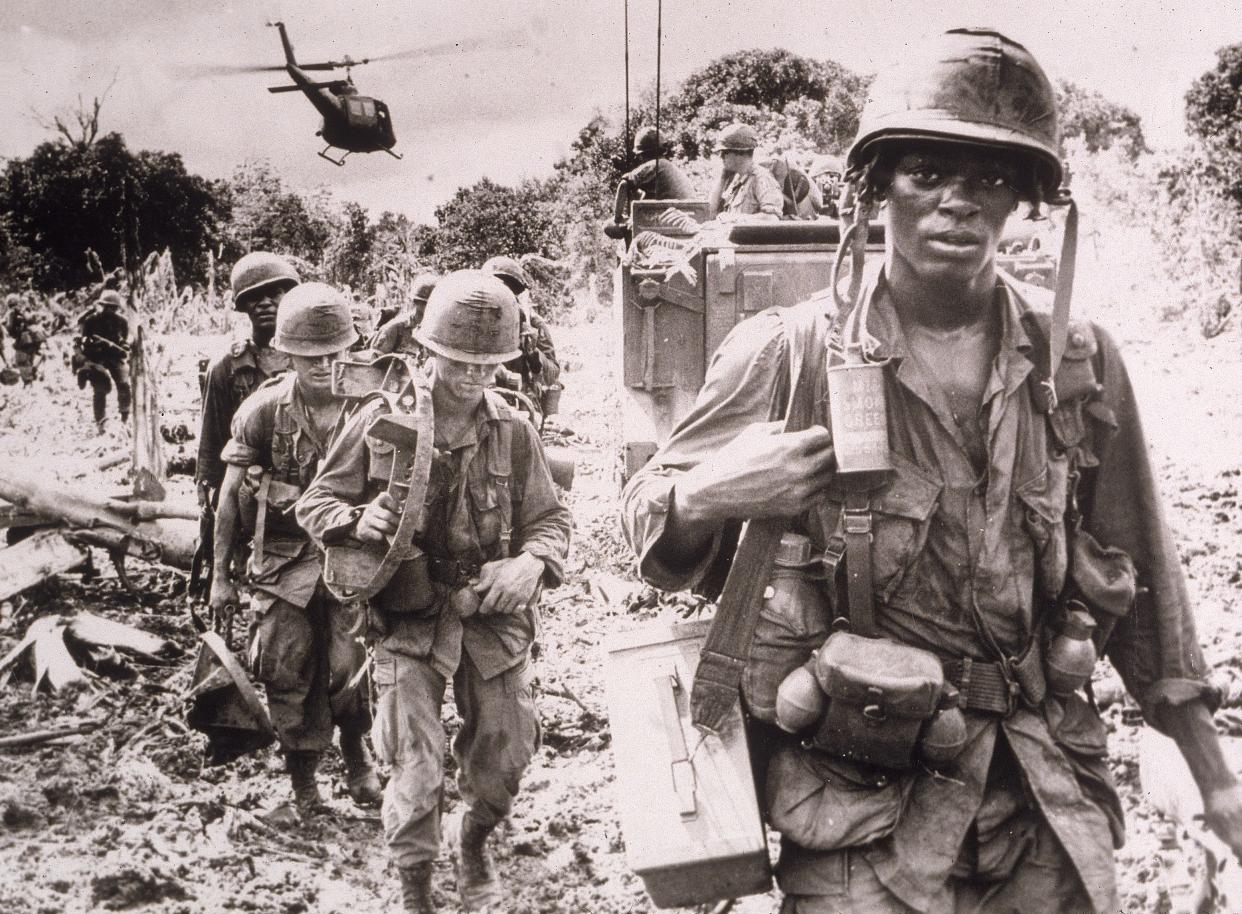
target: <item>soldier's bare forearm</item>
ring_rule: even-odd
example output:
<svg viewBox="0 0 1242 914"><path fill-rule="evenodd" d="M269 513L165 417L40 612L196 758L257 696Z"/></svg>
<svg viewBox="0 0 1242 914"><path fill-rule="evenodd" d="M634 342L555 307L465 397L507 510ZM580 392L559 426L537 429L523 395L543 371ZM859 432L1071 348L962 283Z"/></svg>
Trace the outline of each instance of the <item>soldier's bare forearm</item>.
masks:
<svg viewBox="0 0 1242 914"><path fill-rule="evenodd" d="M213 542L215 565L214 574L229 580L233 579L232 559L237 537L239 512L238 498L242 477L242 469L230 465L226 471L217 502Z"/></svg>
<svg viewBox="0 0 1242 914"><path fill-rule="evenodd" d="M1194 700L1168 711L1163 721L1167 730L1178 746L1205 800L1210 792L1232 787L1237 784L1237 779L1223 755L1217 731L1210 712L1205 703L1199 700Z"/></svg>

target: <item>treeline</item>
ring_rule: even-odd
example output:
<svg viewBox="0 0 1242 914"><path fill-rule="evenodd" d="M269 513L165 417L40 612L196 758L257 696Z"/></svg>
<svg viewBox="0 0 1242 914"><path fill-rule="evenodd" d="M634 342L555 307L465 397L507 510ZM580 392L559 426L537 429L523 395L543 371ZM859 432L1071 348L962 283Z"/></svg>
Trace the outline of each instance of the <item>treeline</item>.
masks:
<svg viewBox="0 0 1242 914"><path fill-rule="evenodd" d="M586 284L593 275L606 284L614 263L613 249L600 230L611 212L613 188L628 162L624 118L599 114L579 131L568 156L543 177L508 186L486 179L459 190L435 211L435 224L419 224L391 211L374 215L325 191L301 193L289 188L269 163L245 163L227 180L210 180L188 173L177 153L131 151L117 133L75 141L66 135L39 145L28 157L10 160L0 176L0 286L60 291L95 279L85 251L93 250L104 269L135 265L153 251L169 250L181 283L220 283L227 265L249 249L273 249L297 258L305 272L371 297L383 286L399 288L421 269L452 269L476 265L492 253L537 254L563 263L571 285ZM869 79L829 60L815 60L780 50L751 50L725 55L693 73L662 100L659 126L669 153L687 162L690 172L706 179L713 136L724 124L739 120L755 127L765 144L787 151L843 152L855 133ZM1242 47L1221 50L1218 67L1198 81L1187 98L1188 124L1199 140L1194 154L1173 164L1164 179L1170 195L1185 194L1188 175L1242 206ZM1058 86L1065 138L1092 153L1113 148L1132 161L1149 153L1138 115L1091 90L1065 82ZM630 134L655 120L655 99L649 91L630 112Z"/></svg>

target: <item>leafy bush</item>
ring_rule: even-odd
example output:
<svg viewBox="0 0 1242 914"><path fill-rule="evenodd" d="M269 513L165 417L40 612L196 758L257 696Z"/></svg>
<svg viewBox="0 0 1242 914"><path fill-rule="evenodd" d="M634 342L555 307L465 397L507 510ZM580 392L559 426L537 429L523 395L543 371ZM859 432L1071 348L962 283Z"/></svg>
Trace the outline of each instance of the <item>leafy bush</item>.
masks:
<svg viewBox="0 0 1242 914"><path fill-rule="evenodd" d="M1220 189L1242 209L1242 43L1218 49L1216 66L1197 79L1186 95L1186 118L1189 132L1201 141L1204 161L1203 176L1218 183Z"/></svg>

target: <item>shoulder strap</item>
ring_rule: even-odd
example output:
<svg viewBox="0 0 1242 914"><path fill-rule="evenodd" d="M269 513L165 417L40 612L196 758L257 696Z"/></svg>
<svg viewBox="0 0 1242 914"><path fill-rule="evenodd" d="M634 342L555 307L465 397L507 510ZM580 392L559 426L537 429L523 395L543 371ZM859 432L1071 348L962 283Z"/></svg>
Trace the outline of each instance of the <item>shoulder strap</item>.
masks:
<svg viewBox="0 0 1242 914"><path fill-rule="evenodd" d="M701 729L717 733L722 731L737 700L742 671L746 663L780 539L789 526L789 518L763 518L749 521L741 537L701 654L692 689L691 706L693 723ZM811 425L813 413L812 364L816 343L817 309L808 306L776 310L785 331L789 386L789 395L784 428L786 432L802 430Z"/></svg>

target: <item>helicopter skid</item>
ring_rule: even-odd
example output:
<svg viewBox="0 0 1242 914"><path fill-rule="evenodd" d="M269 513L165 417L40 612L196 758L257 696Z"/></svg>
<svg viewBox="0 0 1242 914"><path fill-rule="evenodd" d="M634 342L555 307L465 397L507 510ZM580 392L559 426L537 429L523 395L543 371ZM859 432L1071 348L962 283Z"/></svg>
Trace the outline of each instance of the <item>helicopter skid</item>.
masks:
<svg viewBox="0 0 1242 914"><path fill-rule="evenodd" d="M333 158L327 153L335 147L329 145L323 150L318 153L319 157L324 159L339 167L344 166L346 158L351 154L350 151L344 151L339 159Z"/></svg>
<svg viewBox="0 0 1242 914"><path fill-rule="evenodd" d="M384 151L393 157L398 160L403 160L403 155L395 152L391 149L384 149Z"/></svg>

